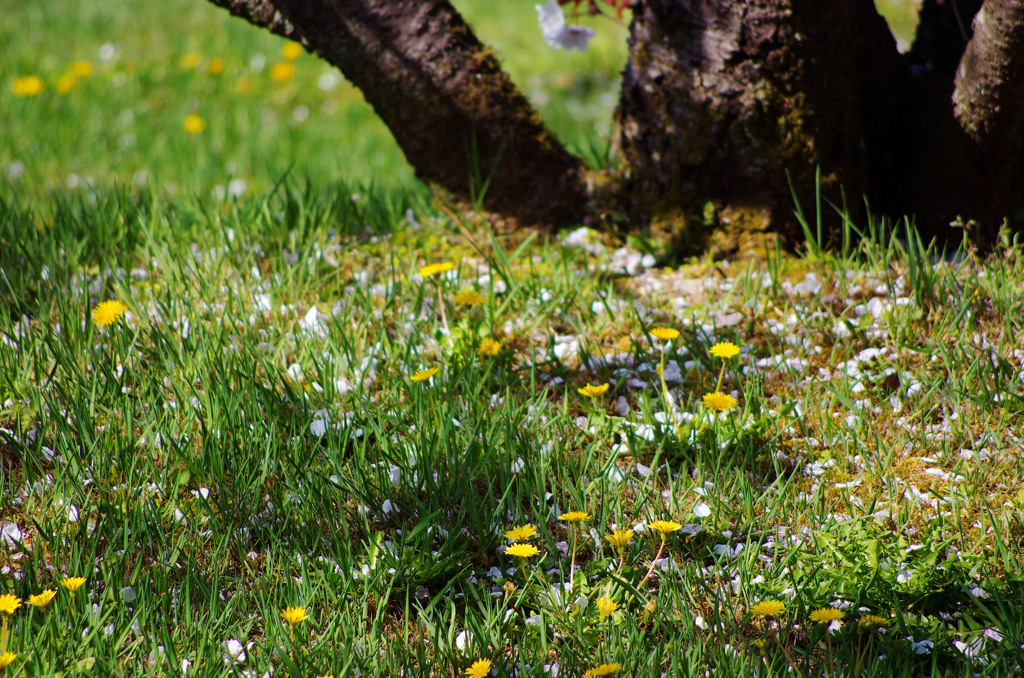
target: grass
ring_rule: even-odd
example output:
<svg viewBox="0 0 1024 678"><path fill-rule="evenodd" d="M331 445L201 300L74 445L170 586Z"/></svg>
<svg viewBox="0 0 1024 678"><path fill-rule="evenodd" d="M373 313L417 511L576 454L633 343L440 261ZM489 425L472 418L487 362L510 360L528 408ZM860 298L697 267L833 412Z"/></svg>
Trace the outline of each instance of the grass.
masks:
<svg viewBox="0 0 1024 678"><path fill-rule="evenodd" d="M413 175L389 133L355 89L334 69L305 52L285 56L286 41L254 28L201 0L154 3L137 0L115 3L72 0L59 3L35 3L12 6L0 23L0 41L9 46L0 57L0 168L8 178L5 196L40 197L68 190L85 193L95 188L151 186L176 197L267 192L288 170L326 182L342 180L397 188L412 185ZM517 8L516 30L509 30L508 12L489 2L456 2L486 43L495 47L512 76L538 106L544 118L572 149L598 163L607 157L619 70L625 62L625 29L608 21L594 22L601 31L588 53L559 54L543 45L530 4ZM17 77L38 76L45 88L36 96L12 97ZM185 119L197 115L206 127L194 135L185 131ZM75 64L87 64L91 74L74 77ZM47 47L56 38L62 46L58 53Z"/></svg>
<svg viewBox="0 0 1024 678"><path fill-rule="evenodd" d="M66 44L90 54L131 20L195 29L153 35L146 59L123 37L117 53L62 100L52 93L18 99L4 88L2 166L25 165L0 191L0 610L8 630L0 645L16 655L4 675L461 675L481 659L498 675L575 676L622 666L620 675L1018 675L1023 657L1024 470L1021 466L1023 258L1013 241L989 258L931 250L908 224L852 223L834 251L821 244L817 221L833 214L828 205L801 212L808 240L803 257L773 251L747 261L690 260L669 268L594 233L577 231L554 238L496 235L484 224L450 214L376 150L380 134L352 152L363 166L341 167L331 150L346 135L337 113L313 125L323 92L309 89L322 68L303 56L288 83L261 82L246 97L194 68L182 73L177 53L234 54L243 71L257 49L275 61L282 44L189 2L172 22L152 3L117 9L70 2L66 15L83 22ZM61 16L54 7L24 5L0 24L18 48L4 52L4 73L59 72L30 56L38 27ZM105 119L128 105L136 125L153 96L167 100L120 167L107 152ZM223 162L249 153L245 191L229 193ZM181 127L190 99L207 102L205 131L193 139ZM4 616L5 593L24 600L47 589L58 593L45 609L25 604ZM703 402L719 383L738 405L715 415ZM482 3L471 8L485 38L502 16ZM279 112L256 136L242 132L262 106ZM516 526L537 551L505 552ZM124 83L159 82L153 89L106 89L123 67ZM574 95L558 89L546 113L553 121ZM279 113L308 105L310 118L295 127ZM741 347L740 355L719 359L711 348L726 341ZM526 23L504 37L512 46L537 30ZM27 114L72 107L62 122ZM127 308L106 318L96 307L113 299ZM455 303L464 289L482 294L483 304ZM598 50L588 56L607 74L613 59ZM67 123L90 112L100 121L75 130ZM442 261L453 269L424 277L419 268ZM69 190L68 170L95 180ZM616 529L632 535L620 548L605 538ZM126 181L143 166L159 181ZM841 614L831 631L813 613ZM61 584L68 577L87 578L75 594ZM485 338L501 342L496 355L481 354ZM654 328L675 328L679 338L657 339ZM588 514L580 523L559 518L572 510Z"/></svg>

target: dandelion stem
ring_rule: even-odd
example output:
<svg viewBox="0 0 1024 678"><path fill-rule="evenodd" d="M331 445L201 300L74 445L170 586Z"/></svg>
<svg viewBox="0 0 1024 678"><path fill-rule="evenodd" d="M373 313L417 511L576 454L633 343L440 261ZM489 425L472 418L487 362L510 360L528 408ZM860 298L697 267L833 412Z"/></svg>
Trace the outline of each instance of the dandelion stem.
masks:
<svg viewBox="0 0 1024 678"><path fill-rule="evenodd" d="M573 543L570 570L570 584L569 593L573 593L573 586L575 566L574 567L576 553L577 539L577 529L574 524L573 529Z"/></svg>
<svg viewBox="0 0 1024 678"><path fill-rule="evenodd" d="M803 678L803 674L800 670L793 658L787 650L785 645L782 640L777 634L773 634L777 644L792 668L796 673L799 678Z"/></svg>
<svg viewBox="0 0 1024 678"><path fill-rule="evenodd" d="M865 638L865 634L860 634L860 638L858 640L858 649L856 667L853 675L860 675L861 668L870 646L872 637L874 634L874 628L872 628L870 632L866 635L867 640L861 648L861 638Z"/></svg>
<svg viewBox="0 0 1024 678"><path fill-rule="evenodd" d="M435 286L436 288L438 301L442 318L442 322L444 327L446 336L451 336L450 330L446 316L446 309L441 290L440 282L435 281Z"/></svg>
<svg viewBox="0 0 1024 678"><path fill-rule="evenodd" d="M637 586L638 590L650 575L651 575L656 564L659 559L667 541L666 535L662 535L661 542L658 550L654 558L653 558L649 569Z"/></svg>
<svg viewBox="0 0 1024 678"><path fill-rule="evenodd" d="M666 401L666 405L668 405L668 392L667 383L664 376L665 360L665 347L663 344L662 348L658 372L660 377L663 395Z"/></svg>
<svg viewBox="0 0 1024 678"><path fill-rule="evenodd" d="M717 382L715 390L716 393L720 392L722 382L726 365L725 358L723 361L719 376Z"/></svg>
<svg viewBox="0 0 1024 678"><path fill-rule="evenodd" d="M664 374L666 348L667 344L662 346L658 372L660 378L662 389L662 393L665 404L666 412L673 422L675 431L677 438L681 438L681 428L679 419L676 418L673 408Z"/></svg>

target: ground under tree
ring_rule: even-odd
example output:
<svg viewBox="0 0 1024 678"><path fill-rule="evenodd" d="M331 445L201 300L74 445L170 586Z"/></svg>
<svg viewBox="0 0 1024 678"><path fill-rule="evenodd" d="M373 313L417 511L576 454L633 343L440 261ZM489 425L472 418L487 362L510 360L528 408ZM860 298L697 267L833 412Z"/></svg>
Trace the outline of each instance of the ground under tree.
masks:
<svg viewBox="0 0 1024 678"><path fill-rule="evenodd" d="M1004 221L1017 230L1024 221L1024 66L1024 3L1011 0L925 0L914 48L903 56L871 0L634 0L628 54L617 115L621 164L614 173L591 169L564 148L447 0L210 0L250 22L298 42L341 70L384 121L421 179L467 201L478 196L486 180L485 208L520 221L555 226L619 221L633 228L650 226L699 248L713 232L795 234L791 185L805 204L812 203L817 171L825 198L857 209L866 195L873 210L895 216L913 215L924 234L947 238L956 235L949 222L962 218L979 244L989 244Z"/></svg>

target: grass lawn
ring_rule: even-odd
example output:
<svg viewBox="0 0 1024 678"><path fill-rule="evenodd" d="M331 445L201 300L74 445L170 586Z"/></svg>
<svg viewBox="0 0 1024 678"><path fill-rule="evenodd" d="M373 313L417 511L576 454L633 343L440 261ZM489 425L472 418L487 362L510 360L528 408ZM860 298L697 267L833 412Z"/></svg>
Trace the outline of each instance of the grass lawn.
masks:
<svg viewBox="0 0 1024 678"><path fill-rule="evenodd" d="M1024 326L1024 249L1008 242L989 258L931 251L902 224L852 224L848 247L823 252L812 235L799 257L767 248L759 259L670 261L637 238L624 243L581 229L550 238L495 234L483 223L453 214L414 180L391 139L353 89L315 60L199 1L99 3L10 3L0 20L0 170L0 672L5 676L691 676L1014 676L1024 664ZM594 49L582 55L551 52L541 41L530 2L506 6L464 0L460 5L571 148L599 162L607 157L616 74L625 56L621 28L602 21Z"/></svg>

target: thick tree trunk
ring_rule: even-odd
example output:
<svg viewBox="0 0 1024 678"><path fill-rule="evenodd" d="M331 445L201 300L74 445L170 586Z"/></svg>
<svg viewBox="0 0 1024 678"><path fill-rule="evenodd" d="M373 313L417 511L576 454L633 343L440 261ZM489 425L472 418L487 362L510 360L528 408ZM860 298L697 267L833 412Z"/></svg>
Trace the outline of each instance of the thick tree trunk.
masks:
<svg viewBox="0 0 1024 678"><path fill-rule="evenodd" d="M861 149L863 122L859 114L857 58L858 5L870 0L836 0L824 3L813 0L641 0L635 3L629 62L623 81L623 96L620 111L622 153L626 165L633 213L647 217L669 217L666 225L694 244L701 243L699 224L709 216L701 206L713 202L721 211L721 218L741 230L781 229L794 236L796 229L789 180L797 190L805 207L813 211L813 186L816 167L821 167L825 193L838 202L840 183L851 196L859 196L865 187L867 158Z"/></svg>
<svg viewBox="0 0 1024 678"><path fill-rule="evenodd" d="M581 222L585 214L586 198L581 162L570 154L540 120L525 97L513 85L490 50L482 45L447 0L210 0L239 17L301 43L340 70L362 93L391 131L418 176L468 202L482 193L486 209L529 222L559 226Z"/></svg>
<svg viewBox="0 0 1024 678"><path fill-rule="evenodd" d="M619 112L622 152L633 214L669 220L668 228L683 228L686 240L701 242L699 223L708 216L701 207L709 201L722 208L721 218L737 222L743 231L759 228L794 232L795 222L787 173L804 206L812 212L816 168L821 167L825 194L839 204L839 187L858 199L867 187L868 169L886 161L866 154L866 134L886 131L877 116L867 121L862 112L861 88L865 80L882 95L881 108L890 108L893 73L862 73L861 68L881 70L894 63L900 73L894 41L869 0L835 0L825 3L814 0L639 0L634 7L629 63L623 78L623 93ZM870 45L877 53L861 52L861 44Z"/></svg>

